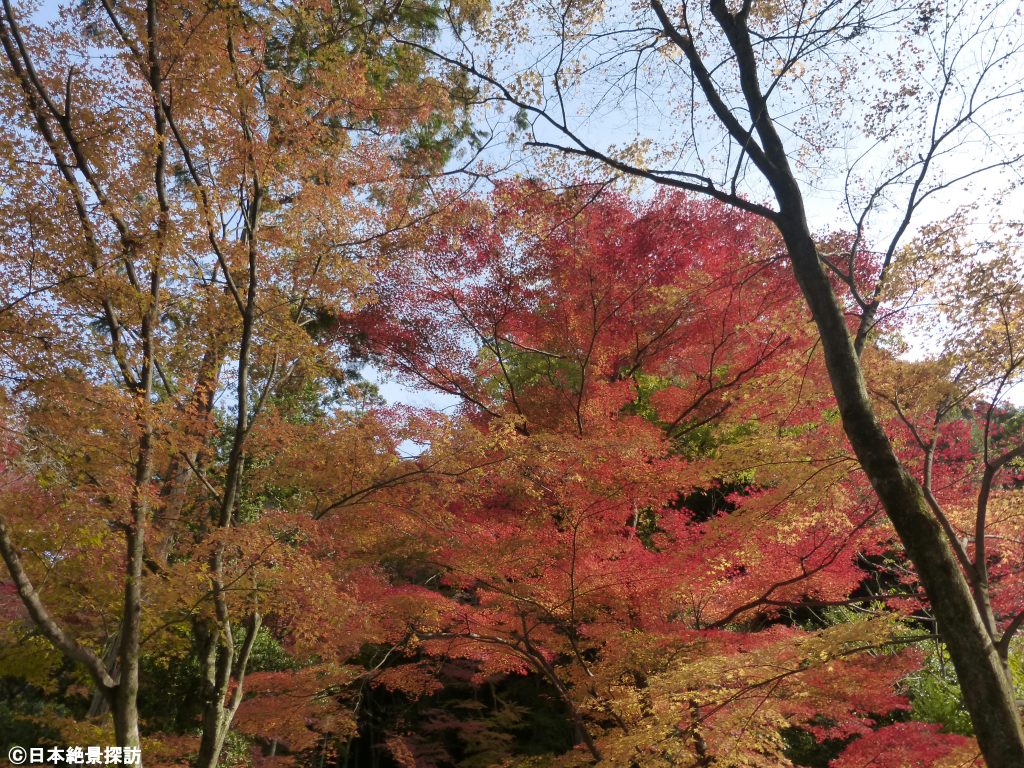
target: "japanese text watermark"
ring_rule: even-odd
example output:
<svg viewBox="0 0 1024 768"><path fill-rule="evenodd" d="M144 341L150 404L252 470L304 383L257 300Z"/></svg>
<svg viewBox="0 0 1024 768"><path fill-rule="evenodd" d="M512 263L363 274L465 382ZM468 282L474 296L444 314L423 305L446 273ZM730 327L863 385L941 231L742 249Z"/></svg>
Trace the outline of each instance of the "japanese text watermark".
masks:
<svg viewBox="0 0 1024 768"><path fill-rule="evenodd" d="M24 747L15 745L8 748L8 761L14 765L141 765L141 749L137 747L102 746L76 746Z"/></svg>

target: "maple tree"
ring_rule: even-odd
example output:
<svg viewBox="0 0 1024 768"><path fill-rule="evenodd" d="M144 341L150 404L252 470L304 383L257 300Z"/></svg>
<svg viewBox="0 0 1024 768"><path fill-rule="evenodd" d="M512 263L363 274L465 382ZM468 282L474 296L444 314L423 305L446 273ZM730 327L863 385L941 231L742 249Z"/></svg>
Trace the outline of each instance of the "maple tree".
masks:
<svg viewBox="0 0 1024 768"><path fill-rule="evenodd" d="M326 400L357 397L343 348L322 335L321 315L357 305L389 233L399 233L418 217L422 173L438 169L465 132L453 94L459 86L427 71L423 56L388 44L389 34L434 35L439 9L429 3L388 4L101 2L61 8L53 21L35 23L29 11L3 3L0 71L0 212L3 463L0 551L34 631L87 674L96 692L90 712L111 711L115 744L140 746L139 690L147 658L186 656L196 665L199 731L196 765L216 766L245 691L246 668L266 615L299 636L318 620L326 628L352 615L352 594L344 560L306 611L290 611L319 567L302 553L288 516L270 514L272 494L245 479L260 463L249 448L263 419L275 425L323 411ZM394 456L368 449L356 473L386 472ZM338 432L372 433L355 418L338 422ZM6 630L25 637L20 619Z"/></svg>
<svg viewBox="0 0 1024 768"><path fill-rule="evenodd" d="M1013 4L924 3L686 2L665 4L654 0L644 4L568 3L542 7L510 1L477 27L455 27L457 46L432 53L464 70L517 112L511 124L528 146L552 151L557 176L572 161L712 197L770 222L782 237L795 280L814 319L847 438L914 564L951 654L982 749L992 767L1024 763L1024 739L1005 654L1021 623L1022 605L1012 600L995 610L989 605L990 569L999 556L989 548L991 490L1020 454L1019 436L1000 432L1006 441L996 448L987 425L975 482L976 520L954 519L933 490L931 470L940 427L966 399L987 402L986 426L999 411L999 402L1020 378L1012 340L1019 317L987 285L1012 281L1019 266L1012 223L1001 230L998 258L951 245L951 232L985 209L979 200L1000 204L1024 155L1012 121L1024 93L1009 72L1020 65L1019 9ZM934 370L936 390L953 380L952 389L926 406L933 428L925 432L911 414L890 421L888 406L871 394L888 386L876 381L864 355L893 313L907 308L905 275L952 274L966 260L973 283L954 286L972 296L972 325ZM953 348L967 353L980 332L986 341L979 349L997 373L958 383ZM848 221L844 231L815 232L809 211L832 182L841 194L821 196ZM965 188L970 195L947 220L928 225L928 204ZM898 445L912 423L921 454L913 460ZM614 144L600 128L620 119L623 108L632 114ZM965 368L977 369L978 357L968 353Z"/></svg>
<svg viewBox="0 0 1024 768"><path fill-rule="evenodd" d="M404 653L410 660L380 674L376 683L418 698L438 690L437 659L466 663L477 684L527 673L541 677L560 700L575 740L591 758L624 765L725 764L785 765L783 724L810 730L816 739L846 739L871 732L876 716L907 706L892 686L918 663L914 654L872 655L930 635L908 630L899 611L866 610L866 620L808 629L778 623L790 609L852 604L920 605L913 589L853 596L866 577L860 558L891 545L891 535L843 443L836 419L822 423L828 403L825 375L778 240L757 217L671 194L637 206L589 184L558 194L525 182L500 185L492 201L466 203L461 228L441 231L419 255L393 263L382 278L381 299L355 318L364 344L415 382L459 396L465 404L457 437L434 440L420 462L459 452L429 488L403 486L390 520L416 534L419 582L420 616L412 611ZM400 765L444 765L453 757L408 723L409 731L389 744ZM936 759L974 754L970 740L951 735L934 746ZM701 503L708 488L724 488L716 505ZM567 766L583 758L578 752L547 760Z"/></svg>

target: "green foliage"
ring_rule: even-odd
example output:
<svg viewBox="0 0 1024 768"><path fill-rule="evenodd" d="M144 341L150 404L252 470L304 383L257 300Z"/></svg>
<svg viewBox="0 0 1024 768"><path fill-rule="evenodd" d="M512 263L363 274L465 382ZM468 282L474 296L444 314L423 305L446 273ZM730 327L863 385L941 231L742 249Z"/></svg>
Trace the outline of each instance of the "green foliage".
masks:
<svg viewBox="0 0 1024 768"><path fill-rule="evenodd" d="M71 712L61 703L52 699L41 689L15 677L1 677L0 682L0 744L33 746L49 744L60 744L62 735L59 730L51 725L57 719L71 716Z"/></svg>
<svg viewBox="0 0 1024 768"><path fill-rule="evenodd" d="M300 668L300 664L284 649L280 643L266 627L261 627L258 632L251 653L248 668L250 672L272 672L294 670ZM244 642L245 636L244 628L238 642Z"/></svg>
<svg viewBox="0 0 1024 768"><path fill-rule="evenodd" d="M929 653L922 668L907 680L907 692L911 699L912 705L912 719L938 724L947 732L969 735L973 732L969 715L963 703L962 694L948 652L943 645Z"/></svg>
<svg viewBox="0 0 1024 768"><path fill-rule="evenodd" d="M187 652L178 654L163 652L143 655L140 665L140 684L142 691L139 701L140 717L160 730L169 731L178 731L190 729L201 712L200 687L201 666L196 654Z"/></svg>
<svg viewBox="0 0 1024 768"><path fill-rule="evenodd" d="M659 516L657 511L649 507L645 507L636 511L633 521L634 531L643 543L646 548L653 551L657 551L657 546L655 538L657 534L665 532L659 525Z"/></svg>
<svg viewBox="0 0 1024 768"><path fill-rule="evenodd" d="M501 371L486 381L489 393L499 399L505 397L510 384L517 391L546 385L571 392L578 392L582 384L582 373L576 362L568 358L558 358L525 349L498 339L495 347L487 346L479 352L480 367L484 370L496 368L499 364L499 354Z"/></svg>
<svg viewBox="0 0 1024 768"><path fill-rule="evenodd" d="M944 645L931 646L922 668L907 680L907 691L912 703L911 715L913 719L940 725L945 732L966 735L974 734L969 715L963 703L963 698L949 654ZM1010 651L1009 662L1018 698L1024 694L1024 654L1019 643Z"/></svg>
<svg viewBox="0 0 1024 768"><path fill-rule="evenodd" d="M636 396L633 402L626 406L626 412L635 414L652 423L658 423L657 413L652 404L651 399L653 395L671 384L671 380L667 377L649 374L637 370L632 377L636 391Z"/></svg>
<svg viewBox="0 0 1024 768"><path fill-rule="evenodd" d="M792 727L783 729L780 733L786 745L784 752L785 756L795 765L807 768L828 768L830 762L840 754L848 742L847 740L831 739L820 741L810 732L801 728Z"/></svg>
<svg viewBox="0 0 1024 768"><path fill-rule="evenodd" d="M140 715L149 725L168 732L183 732L192 728L201 711L200 690L201 668L197 648L180 653L160 652L143 656L141 663L141 678ZM253 647L248 668L250 672L294 670L299 666L265 627L260 629ZM241 647L245 640L245 631L240 627L235 638L236 647Z"/></svg>
<svg viewBox="0 0 1024 768"><path fill-rule="evenodd" d="M231 730L227 734L223 748L220 765L224 768L241 768L252 764L251 758L252 740L237 731Z"/></svg>
<svg viewBox="0 0 1024 768"><path fill-rule="evenodd" d="M38 634L26 632L23 627L11 628L5 636L0 635L0 641L5 645L10 644L4 653L0 654L0 679L10 676L18 678L27 685L42 688L50 686L62 663L62 659L58 652L42 637Z"/></svg>

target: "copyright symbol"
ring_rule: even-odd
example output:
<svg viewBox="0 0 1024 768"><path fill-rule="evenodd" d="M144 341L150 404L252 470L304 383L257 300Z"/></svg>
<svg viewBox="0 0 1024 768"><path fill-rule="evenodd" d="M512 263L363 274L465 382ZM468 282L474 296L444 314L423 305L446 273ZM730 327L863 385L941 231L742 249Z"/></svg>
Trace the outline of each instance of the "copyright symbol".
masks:
<svg viewBox="0 0 1024 768"><path fill-rule="evenodd" d="M27 760L27 752L25 748L20 746L14 746L9 749L8 756L9 762L14 765L21 765Z"/></svg>

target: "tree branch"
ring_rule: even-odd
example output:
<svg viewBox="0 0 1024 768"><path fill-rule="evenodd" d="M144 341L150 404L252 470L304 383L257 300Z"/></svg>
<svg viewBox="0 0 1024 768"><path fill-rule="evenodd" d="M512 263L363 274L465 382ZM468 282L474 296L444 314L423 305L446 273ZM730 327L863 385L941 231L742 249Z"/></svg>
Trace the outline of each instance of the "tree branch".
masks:
<svg viewBox="0 0 1024 768"><path fill-rule="evenodd" d="M93 651L81 645L72 637L66 633L48 612L24 568L16 549L11 540L4 520L0 516L0 552L22 600L34 623L44 636L60 651L68 658L84 666L97 685L109 697L118 684L110 675L102 659Z"/></svg>

